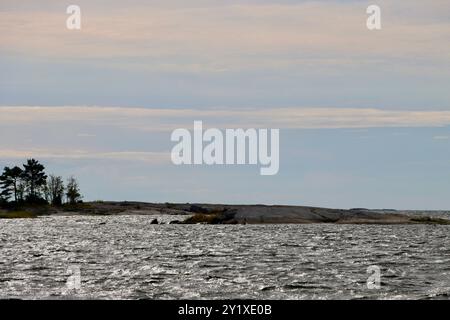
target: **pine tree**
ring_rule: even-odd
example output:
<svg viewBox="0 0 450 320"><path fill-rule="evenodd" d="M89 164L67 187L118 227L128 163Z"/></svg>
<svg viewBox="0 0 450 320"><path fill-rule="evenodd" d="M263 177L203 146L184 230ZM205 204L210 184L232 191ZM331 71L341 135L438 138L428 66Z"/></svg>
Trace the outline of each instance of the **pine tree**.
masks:
<svg viewBox="0 0 450 320"><path fill-rule="evenodd" d="M25 183L28 194L27 200L30 202L38 202L41 198L41 189L45 186L47 177L44 171L45 167L36 160L34 159L29 159L26 164L23 165L24 169L22 176Z"/></svg>
<svg viewBox="0 0 450 320"><path fill-rule="evenodd" d="M0 194L2 198L6 201L10 199L13 196L16 203L22 200L20 196L20 191L21 181L23 173L22 169L16 166L12 168L5 167L3 172L0 178L0 186L2 190Z"/></svg>

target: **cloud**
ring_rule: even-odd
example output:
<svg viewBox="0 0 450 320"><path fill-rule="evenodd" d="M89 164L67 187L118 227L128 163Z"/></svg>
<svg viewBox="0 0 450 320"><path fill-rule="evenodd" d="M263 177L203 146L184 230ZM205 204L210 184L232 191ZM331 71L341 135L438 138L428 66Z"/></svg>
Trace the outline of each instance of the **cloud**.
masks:
<svg viewBox="0 0 450 320"><path fill-rule="evenodd" d="M52 107L4 106L0 108L0 126L14 128L19 126L46 128L50 126L67 127L74 130L79 127L89 128L90 132L103 129L108 127L151 132L166 132L178 128L192 128L194 120L202 120L205 127L230 128L270 128L293 129L371 128L382 127L440 127L450 125L450 111L398 111L369 108L315 108L299 107L268 109L229 109L225 108L209 109L155 109L145 108L68 106Z"/></svg>
<svg viewBox="0 0 450 320"><path fill-rule="evenodd" d="M32 148L30 149L0 149L0 158L5 159L21 159L30 158L49 159L56 160L60 159L71 160L115 160L138 161L153 164L162 164L170 162L170 154L162 152L147 152L131 151L109 152L95 152L83 150L76 150L59 148L47 149Z"/></svg>
<svg viewBox="0 0 450 320"><path fill-rule="evenodd" d="M406 4L379 1L383 11L383 31L369 33L365 25L366 16L365 6L357 2L318 2L282 3L276 2L250 3L241 1L218 5L212 2L195 5L178 2L170 6L135 3L125 8L113 2L100 8L87 2L80 3L82 10L82 30L74 32L65 28L65 8L48 5L37 11L13 10L0 12L0 33L2 40L0 47L3 52L26 54L32 52L34 57L42 57L86 61L92 58L97 65L104 63L121 68L132 68L148 70L207 72L239 71L258 68L288 69L294 66L319 66L325 70L331 66L349 66L363 64L395 63L397 68L403 64L422 68L404 57L419 57L428 63L448 61L447 37L450 31L450 24L443 12L449 9L448 2L436 1L424 5L417 1L410 1ZM118 64L116 58L122 58Z"/></svg>
<svg viewBox="0 0 450 320"><path fill-rule="evenodd" d="M78 132L77 137L86 138L92 138L97 136L95 134L85 133L79 133Z"/></svg>
<svg viewBox="0 0 450 320"><path fill-rule="evenodd" d="M186 128L193 131L193 121L202 120L204 128L213 127L221 129L234 128L324 129L344 129L365 132L367 128L388 127L441 127L450 125L450 111L394 111L366 108L315 108L239 109L224 108L210 109L151 109L147 108L71 106L49 107L23 106L2 106L0 110L0 134L3 138L0 142L0 159L21 159L33 157L41 159L136 161L157 165L170 163L170 150L173 146L169 139L171 131L177 128ZM435 140L445 140L448 136L434 136Z"/></svg>
<svg viewBox="0 0 450 320"><path fill-rule="evenodd" d="M193 129L193 121L199 120L203 121L204 128L213 127L221 129L234 128L263 128L298 129L342 129L346 132L358 133L361 138L368 137L367 132L371 128L445 127L450 125L450 111L397 111L368 108L316 108L298 107L271 109L234 109L228 108L206 109L154 109L146 108L78 106L41 107L31 106L0 106L0 159L23 159L33 157L40 159L87 161L83 160L126 162L138 162L155 165L170 164L170 151L174 144L170 140L170 132L177 128ZM433 136L434 140L447 141L450 136L442 134ZM403 132L394 132L393 135L406 134ZM318 153L315 158L322 156Z"/></svg>

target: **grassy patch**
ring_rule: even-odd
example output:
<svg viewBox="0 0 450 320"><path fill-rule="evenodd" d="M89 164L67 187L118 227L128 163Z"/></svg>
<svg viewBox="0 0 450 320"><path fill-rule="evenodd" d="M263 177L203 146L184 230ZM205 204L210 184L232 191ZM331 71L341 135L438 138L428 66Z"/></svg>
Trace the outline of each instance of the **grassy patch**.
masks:
<svg viewBox="0 0 450 320"><path fill-rule="evenodd" d="M76 204L64 204L59 208L63 210L63 211L74 212L83 211L88 210L89 211L93 209L93 207L91 204L87 203L78 203Z"/></svg>
<svg viewBox="0 0 450 320"><path fill-rule="evenodd" d="M215 210L211 212L205 213L197 213L183 221L184 224L195 224L199 223L208 224L234 224L238 223L234 218L236 211L225 209L220 210Z"/></svg>
<svg viewBox="0 0 450 320"><path fill-rule="evenodd" d="M29 218L36 218L37 216L38 215L34 213L29 211L11 211L7 212L0 212L0 219L10 219Z"/></svg>
<svg viewBox="0 0 450 320"><path fill-rule="evenodd" d="M440 218L424 217L414 217L410 219L412 220L411 221L415 223L428 224L435 224L446 225L450 225L450 220Z"/></svg>
<svg viewBox="0 0 450 320"><path fill-rule="evenodd" d="M220 220L217 214L202 214L198 213L200 214L196 214L191 217L187 218L183 223L188 224L195 224L200 223L211 224L215 224L219 222Z"/></svg>

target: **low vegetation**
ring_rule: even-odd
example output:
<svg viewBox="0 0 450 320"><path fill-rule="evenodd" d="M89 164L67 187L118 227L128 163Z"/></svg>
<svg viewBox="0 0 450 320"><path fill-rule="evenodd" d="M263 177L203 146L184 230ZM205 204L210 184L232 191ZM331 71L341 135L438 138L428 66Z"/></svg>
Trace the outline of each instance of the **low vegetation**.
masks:
<svg viewBox="0 0 450 320"><path fill-rule="evenodd" d="M435 224L446 225L450 225L450 220L440 218L426 217L414 217L409 220L414 223L427 224Z"/></svg>
<svg viewBox="0 0 450 320"><path fill-rule="evenodd" d="M37 216L38 215L33 212L29 211L7 211L3 212L0 212L0 219L9 219L28 218L36 218Z"/></svg>
<svg viewBox="0 0 450 320"><path fill-rule="evenodd" d="M208 210L208 209L193 205L190 209L191 212L196 213L190 217L183 221L183 224L236 224L238 223L234 218L236 211L227 209L226 208L217 210Z"/></svg>

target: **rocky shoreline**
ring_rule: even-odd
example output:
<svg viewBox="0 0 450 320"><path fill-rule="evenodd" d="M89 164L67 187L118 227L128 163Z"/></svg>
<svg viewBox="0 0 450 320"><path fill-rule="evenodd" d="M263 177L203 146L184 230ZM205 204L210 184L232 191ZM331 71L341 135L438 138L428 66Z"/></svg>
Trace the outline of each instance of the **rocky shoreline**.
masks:
<svg viewBox="0 0 450 320"><path fill-rule="evenodd" d="M174 220L173 223L186 224L293 224L318 223L353 224L450 224L450 212L442 211L440 215L436 215L434 211L398 211L389 209L379 210L373 210L361 208L355 209L335 209L316 207L272 205L235 205L213 204L188 204L128 202L104 202L98 201L57 207L53 206L20 208L20 211L6 211L0 212L0 218L27 218L46 215L57 215L61 216L74 215L103 215L107 216L114 215L167 215L186 216L184 220Z"/></svg>

